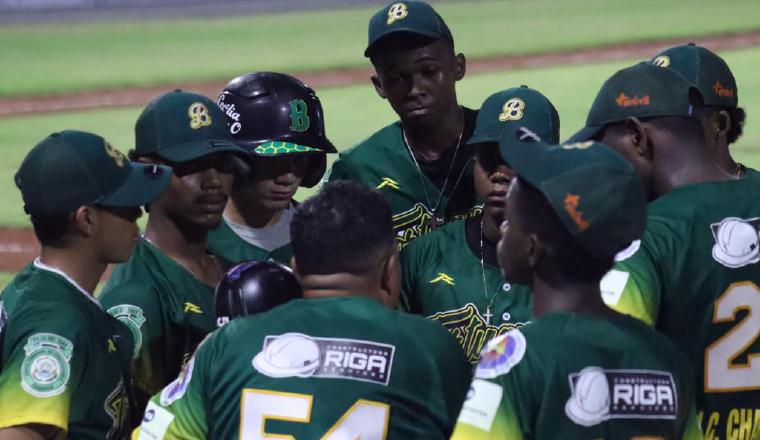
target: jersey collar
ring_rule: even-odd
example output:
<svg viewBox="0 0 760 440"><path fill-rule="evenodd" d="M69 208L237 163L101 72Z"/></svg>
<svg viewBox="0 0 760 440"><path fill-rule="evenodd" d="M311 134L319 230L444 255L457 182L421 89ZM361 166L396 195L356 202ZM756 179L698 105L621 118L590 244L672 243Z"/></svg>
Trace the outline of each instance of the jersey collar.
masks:
<svg viewBox="0 0 760 440"><path fill-rule="evenodd" d="M58 275L63 278L81 292L87 299L91 301L95 304L100 308L102 308L100 304L95 300L93 296L84 289L74 280L65 273L59 269L45 264L41 260L39 256L34 260L33 264L36 268L54 273Z"/></svg>

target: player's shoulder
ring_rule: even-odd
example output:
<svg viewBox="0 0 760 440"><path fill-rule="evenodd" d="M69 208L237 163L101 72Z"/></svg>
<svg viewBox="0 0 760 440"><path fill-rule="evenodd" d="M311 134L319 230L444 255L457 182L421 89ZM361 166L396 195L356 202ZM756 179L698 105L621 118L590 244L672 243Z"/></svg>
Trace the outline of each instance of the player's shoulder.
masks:
<svg viewBox="0 0 760 440"><path fill-rule="evenodd" d="M432 255L438 253L443 252L445 248L455 247L459 244L464 242L465 220L460 220L448 223L434 230L420 236L411 241L402 251L402 259L406 256L423 255Z"/></svg>
<svg viewBox="0 0 760 440"><path fill-rule="evenodd" d="M388 152L397 150L399 146L403 146L403 139L400 121L396 121L382 128L343 152L341 152L339 157L342 162L372 162L378 159L387 159Z"/></svg>

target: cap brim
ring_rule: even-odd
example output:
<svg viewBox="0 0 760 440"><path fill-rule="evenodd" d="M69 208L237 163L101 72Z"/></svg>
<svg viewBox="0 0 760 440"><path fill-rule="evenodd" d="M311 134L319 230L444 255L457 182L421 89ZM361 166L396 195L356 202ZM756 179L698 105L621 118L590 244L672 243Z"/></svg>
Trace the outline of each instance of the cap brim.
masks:
<svg viewBox="0 0 760 440"><path fill-rule="evenodd" d="M498 142L500 137L501 137L499 133L475 133L467 140L466 145L472 145L485 143Z"/></svg>
<svg viewBox="0 0 760 440"><path fill-rule="evenodd" d="M132 162L132 170L126 181L113 193L99 201L98 204L107 206L122 207L133 207L146 205L158 199L171 182L172 171L169 167L151 164L144 164Z"/></svg>
<svg viewBox="0 0 760 440"><path fill-rule="evenodd" d="M285 155L316 153L324 153L321 149L294 143L274 141L263 143L257 146L251 151L253 155L267 157Z"/></svg>
<svg viewBox="0 0 760 440"><path fill-rule="evenodd" d="M413 34L429 38L432 40L435 40L439 38L446 38L439 33L423 31L415 28L405 27L397 27L388 30L377 37L372 43L368 45L364 52L364 56L368 58L370 57L372 52L383 39L390 35L402 32Z"/></svg>
<svg viewBox="0 0 760 440"><path fill-rule="evenodd" d="M185 162L194 160L202 157L225 152L243 154L247 156L248 152L231 141L224 139L214 139L210 140L203 140L161 149L155 153L171 162Z"/></svg>
<svg viewBox="0 0 760 440"><path fill-rule="evenodd" d="M588 126L583 128L578 131L565 141L562 143L564 144L589 141L589 140L593 140L602 129L603 125L597 126Z"/></svg>

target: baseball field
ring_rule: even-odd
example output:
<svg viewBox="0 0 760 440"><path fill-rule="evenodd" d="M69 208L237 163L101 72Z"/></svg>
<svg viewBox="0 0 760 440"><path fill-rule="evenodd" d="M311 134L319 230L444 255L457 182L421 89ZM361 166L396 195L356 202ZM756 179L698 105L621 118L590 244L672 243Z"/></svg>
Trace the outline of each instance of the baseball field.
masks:
<svg viewBox="0 0 760 440"><path fill-rule="evenodd" d="M315 88L325 107L327 136L342 150L395 119L390 107L376 95L368 80L370 62L361 56L366 40L366 25L375 8L358 8L341 10L188 20L12 26L0 27L0 149L4 159L0 165L0 268L0 286L5 284L13 272L36 251L12 177L27 151L48 133L71 127L100 133L124 152L132 147L134 120L150 97L178 87L213 95L226 81L242 73L259 70L285 71L308 80ZM725 2L686 0L628 2L600 0L543 0L539 1L484 1L440 2L435 5L452 29L457 48L468 57L470 70L458 88L460 103L476 108L486 96L501 89L526 84L543 92L559 109L563 139L582 125L586 112L603 81L618 69L651 56L664 47L693 40L717 51L727 60L737 79L740 105L748 111L745 134L733 148L736 159L752 167L760 169L760 122L754 121L760 108L760 2L749 0ZM302 191L298 198L309 196L310 191Z"/></svg>

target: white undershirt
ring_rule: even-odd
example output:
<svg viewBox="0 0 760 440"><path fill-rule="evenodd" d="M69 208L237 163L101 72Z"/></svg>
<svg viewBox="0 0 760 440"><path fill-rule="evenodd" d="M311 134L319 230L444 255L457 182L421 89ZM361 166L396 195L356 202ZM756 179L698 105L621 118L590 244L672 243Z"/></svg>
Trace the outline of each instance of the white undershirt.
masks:
<svg viewBox="0 0 760 440"><path fill-rule="evenodd" d="M290 233L290 224L295 210L292 202L282 213L277 222L273 225L261 228L252 228L248 226L234 222L225 217L223 219L236 235L245 241L269 252L284 246L291 242Z"/></svg>
<svg viewBox="0 0 760 440"><path fill-rule="evenodd" d="M59 269L52 266L47 265L41 261L42 260L38 257L34 260L33 264L36 268L54 273L62 277L71 284L79 290L86 298L96 304L100 308L101 308L100 304L94 298L91 294L84 289L74 280L65 273Z"/></svg>

